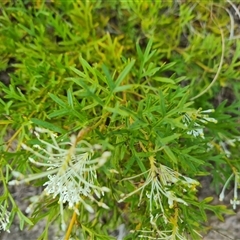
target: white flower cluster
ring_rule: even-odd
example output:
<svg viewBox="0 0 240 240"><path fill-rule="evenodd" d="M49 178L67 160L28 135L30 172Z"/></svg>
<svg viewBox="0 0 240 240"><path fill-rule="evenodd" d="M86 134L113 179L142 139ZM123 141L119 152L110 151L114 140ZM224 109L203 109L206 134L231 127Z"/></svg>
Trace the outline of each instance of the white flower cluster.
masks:
<svg viewBox="0 0 240 240"><path fill-rule="evenodd" d="M145 230L138 231L142 233L137 237L147 239L170 240L176 239L181 240L186 240L186 238L180 234L178 229L176 229L175 231L169 230L163 231ZM155 235L154 237L152 236Z"/></svg>
<svg viewBox="0 0 240 240"><path fill-rule="evenodd" d="M93 158L96 152L100 152L101 146L97 144L95 145L91 145L86 141L82 140L78 142L76 137L72 136L69 142L62 142L58 143L56 140L56 135L48 130L40 128L36 128L34 133L35 133L42 146L38 145L35 145L31 148L22 143L22 147L26 150L32 153L35 157L29 157L29 161L38 166L47 167L47 171L40 173L31 175L21 181L17 181L15 180L8 183L11 184L17 184L48 176L48 180L44 184L46 194L50 195L54 198L59 197L59 201L61 204L66 203L78 213L76 206L81 202L89 212L94 212L93 208L85 202L86 197L97 203L100 207L109 208L106 204L97 200L96 197L99 199L106 192L111 191L106 187L99 186L97 179L97 174L96 170L105 164L111 153L107 151L103 152L98 158ZM41 139L39 133L48 133L52 141L50 143ZM38 161L35 160L37 157ZM20 174L15 174L15 176Z"/></svg>
<svg viewBox="0 0 240 240"><path fill-rule="evenodd" d="M225 191L231 179L234 177L234 194L233 199L230 200L230 204L233 205L233 209L235 210L237 205L240 205L240 200L238 198L238 189L240 186L240 173L238 172L236 172L232 174L231 175L227 180L224 185L222 191L219 196L219 200L222 202L225 197Z"/></svg>
<svg viewBox="0 0 240 240"><path fill-rule="evenodd" d="M7 226L9 222L10 213L6 210L7 209L3 207L5 206L0 205L0 233L2 230L5 231L10 232L7 227Z"/></svg>
<svg viewBox="0 0 240 240"><path fill-rule="evenodd" d="M230 139L226 137L225 138L225 139L219 142L219 144L221 147L227 158L228 156L228 159L231 155L231 151L229 151L230 146L231 147L235 147L238 146L234 143L239 142L240 142L240 138L239 136L237 137L233 138L235 139Z"/></svg>
<svg viewBox="0 0 240 240"><path fill-rule="evenodd" d="M162 203L162 197L166 197L168 201L169 208L172 208L174 206L174 202L183 203L181 204L187 205L186 201L176 196L172 190L169 190L169 186L178 182L180 184L185 187L189 189L194 189L200 183L190 178L186 177L166 166L161 164L157 168L153 157L149 157L151 158L151 168L147 171L139 175L125 179L128 180L133 179L141 175L148 173L146 180L143 185L119 200L119 203L123 201L127 198L141 190L139 204L140 206L144 190L146 187L150 186L150 190L146 190L146 195L149 200L150 212L150 218L153 218L152 213L154 209L160 208L162 213L166 224L169 220L165 217L164 210ZM188 191L185 188L184 191Z"/></svg>
<svg viewBox="0 0 240 240"><path fill-rule="evenodd" d="M199 136L203 138L204 138L204 135L203 128L202 124L206 124L209 122L217 123L217 120L213 118L210 118L207 114L215 111L214 109L210 109L202 111L200 108L198 111L185 113L183 117L183 122L186 127L190 127L192 129L187 132L188 135L194 135L192 136L197 137Z"/></svg>
<svg viewBox="0 0 240 240"><path fill-rule="evenodd" d="M150 239L169 240L177 239L180 240L185 240L187 239L185 235L180 232L177 223L179 220L182 224L183 220L178 216L178 209L177 211L176 209L175 213L177 217L177 220L174 215L174 217L172 217L172 220L170 224L171 226L171 230L161 230L156 222L159 217L162 215L158 214L154 217L155 216L151 216L150 221L152 226L151 230L145 230L147 229L141 230L135 230L130 232L139 232L138 238ZM198 236L202 238L202 237L198 232L193 229L193 230Z"/></svg>
<svg viewBox="0 0 240 240"><path fill-rule="evenodd" d="M185 240L189 239L187 238L183 235L180 233L178 228L177 228L173 230L166 230L162 231L160 230L143 230L137 231L141 234L137 236L140 238L149 239L152 239L157 240L155 239L162 240ZM201 239L202 237L199 233L194 230L193 230Z"/></svg>

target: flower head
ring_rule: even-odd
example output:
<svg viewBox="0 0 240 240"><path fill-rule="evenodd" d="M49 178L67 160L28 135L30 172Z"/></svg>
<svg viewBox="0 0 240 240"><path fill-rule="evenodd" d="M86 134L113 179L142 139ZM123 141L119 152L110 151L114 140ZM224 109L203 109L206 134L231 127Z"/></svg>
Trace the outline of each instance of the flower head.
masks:
<svg viewBox="0 0 240 240"><path fill-rule="evenodd" d="M206 124L209 122L217 123L217 120L213 118L211 118L205 113L209 113L214 112L214 109L210 109L202 111L200 108L199 110L192 112L193 111L185 113L182 120L185 126L192 128L186 133L189 135L194 135L192 136L197 137L199 136L203 138L204 138L204 135L203 128L202 124Z"/></svg>
<svg viewBox="0 0 240 240"><path fill-rule="evenodd" d="M140 195L139 206L141 203L144 192L148 199L147 203L149 207L150 213L150 223L153 228L149 231L144 229L139 231L141 235L137 236L147 239L184 239L186 238L180 234L178 227L178 221L182 222L181 217L178 212L178 208L173 208L178 204L189 205L185 200L178 196L176 194L171 188L172 183L182 187L185 192L187 188L188 189L195 190L196 185L199 185L199 183L193 179L182 175L178 172L162 164L156 165L154 157L150 156L149 158L150 162L150 169L147 171L139 175L125 179L128 180L147 174L145 182L138 188L132 192L124 196L119 202L123 201L127 198L140 191ZM167 199L169 209L172 208L172 216L170 216L166 206L163 206L163 198ZM159 228L163 223L172 230L163 231ZM157 223L158 219L163 222L161 224Z"/></svg>
<svg viewBox="0 0 240 240"><path fill-rule="evenodd" d="M180 235L179 229L177 229L174 231L170 230L158 231L157 232L153 230L148 231L144 230L139 231L139 232L143 233L138 236L139 238L150 239L167 240L179 239L180 240L186 240L186 237L181 234Z"/></svg>
<svg viewBox="0 0 240 240"><path fill-rule="evenodd" d="M141 230L135 230L130 232L139 232L138 238L150 239L169 240L177 239L181 240L185 240L187 239L185 234L183 233L185 232L181 232L175 219L175 216L173 219L175 220L171 223L172 222L168 222L168 230L164 230L160 229L159 224L157 221L161 216L162 215L156 214L154 217L151 213L150 220L152 226L150 231L145 229ZM202 237L197 231L193 229L193 230L198 236L202 238ZM183 221L178 215L178 221L182 223Z"/></svg>
<svg viewBox="0 0 240 240"><path fill-rule="evenodd" d="M33 153L34 157L29 157L29 161L39 166L47 167L47 171L42 173L30 175L29 177L19 182L23 182L30 181L42 177L47 176L48 180L42 185L47 187L45 189L46 194L50 195L54 198L59 197L59 203L68 203L69 208L74 208L76 212L78 212L76 206L81 202L89 212L93 212L93 208L88 204L86 203L85 198L86 197L97 203L100 207L108 208L106 204L100 202L95 198L99 198L110 190L106 187L99 186L97 179L97 169L104 165L108 158L110 157L111 153L107 151L104 152L94 159L95 154L100 151L102 147L98 144L92 145L86 141L82 140L78 142L75 136L70 137L70 142L62 142L58 143L56 139L56 135L50 131L45 129L37 128L35 133L42 146L34 144L33 149L22 143L23 148ZM51 139L51 143L41 139L39 133L48 133ZM38 157L38 161L34 160ZM16 180L14 183L18 183ZM92 196L95 194L96 197Z"/></svg>
<svg viewBox="0 0 240 240"><path fill-rule="evenodd" d="M187 205L187 202L181 198L176 196L176 195L173 191L169 190L169 186L178 182L183 185L189 188L194 188L192 187L200 184L198 182L190 178L186 177L166 166L161 164L157 167L152 157L152 161L151 167L148 171L142 174L148 173L145 183L134 191L128 194L123 198L118 201L121 202L132 195L141 190L139 204L141 203L142 198L144 190L149 186L151 190L146 190L146 195L149 200L150 212L150 216L154 209L160 208L166 223L168 219L165 219L164 210L162 203L162 199L163 197L167 198L168 202L169 208L173 207L174 201L182 204ZM134 177L127 179L132 179L136 177ZM140 175L136 176L137 177Z"/></svg>

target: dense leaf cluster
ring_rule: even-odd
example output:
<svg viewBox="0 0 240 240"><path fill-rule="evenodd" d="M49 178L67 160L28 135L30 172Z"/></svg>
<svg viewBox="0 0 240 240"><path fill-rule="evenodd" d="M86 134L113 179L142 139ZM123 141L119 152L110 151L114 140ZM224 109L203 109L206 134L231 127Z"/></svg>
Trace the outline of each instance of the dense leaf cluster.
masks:
<svg viewBox="0 0 240 240"><path fill-rule="evenodd" d="M236 26L237 22L233 6L228 3L179 1L11 1L5 0L1 2L0 21L0 97L0 143L1 161L0 178L4 189L0 199L1 204L0 223L3 230L10 228L16 214L20 220L20 226L23 231L25 224L33 225L45 217L47 222L45 230L38 239L48 239L48 227L59 223L59 231L69 239L107 239L113 239L110 232L125 223L125 239L134 239L138 237L145 239L201 239L199 233L203 233L209 210L221 219L225 213L232 213L223 205L211 205L212 196L199 201L198 190L202 187L197 183L204 176L210 175L217 194L231 174L238 176L240 166L239 161L239 65L240 45ZM47 151L48 156L60 154L68 159L70 151L65 143L69 142L69 149L82 149L81 140L101 146L98 157L106 151L111 152L111 157L96 169L96 179L90 183L108 187L111 191L101 195L93 192L91 198L83 197L95 212L91 216L82 203L69 210L64 204L58 205L59 196L55 198L40 194L32 205L31 215L21 212L14 199L9 182L16 178L31 179L30 184L38 188L48 181L48 176L42 174L50 169L43 165L51 162L51 158L40 166L35 165ZM81 172L81 177L91 173L89 169L75 171L70 159L65 166L68 172ZM36 128L47 129L54 137L44 134L39 138ZM60 228L63 221L69 224L68 229ZM99 207L103 202L108 205L109 210ZM39 153L35 150L26 151L39 145ZM74 143L69 140L74 134L77 138ZM235 189L240 181L235 177ZM54 147L50 150L43 147L47 145ZM233 202L238 203L234 192ZM66 149L57 148L62 143ZM71 181L79 178L73 174ZM9 216L7 220L1 220L5 216Z"/></svg>

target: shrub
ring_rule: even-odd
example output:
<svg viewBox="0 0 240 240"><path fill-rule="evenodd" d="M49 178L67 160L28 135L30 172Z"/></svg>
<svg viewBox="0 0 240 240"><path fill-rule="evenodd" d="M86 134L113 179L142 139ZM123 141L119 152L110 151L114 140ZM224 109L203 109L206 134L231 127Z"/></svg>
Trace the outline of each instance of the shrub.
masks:
<svg viewBox="0 0 240 240"><path fill-rule="evenodd" d="M59 231L69 239L113 239L110 232L125 223L125 239L141 238L146 239L201 239L210 210L223 221L223 214L234 213L224 205L212 205L213 196L200 200L198 194L201 178L208 175L212 176L212 185L223 201L229 181L234 181L234 191L231 203L234 209L240 204L237 192L239 185L239 110L239 44L235 25L237 10L233 2L221 3L216 2L134 1L59 1L55 2L3 1L1 8L1 83L0 98L1 126L1 167L0 174L4 191L0 197L1 207L0 229L9 230L16 214L19 218L21 231L26 225L35 225L42 219L46 219L46 226L39 239L49 239L48 228L53 225L59 225ZM22 212L14 199L10 185L27 184L42 189L40 194L32 197L26 212Z"/></svg>

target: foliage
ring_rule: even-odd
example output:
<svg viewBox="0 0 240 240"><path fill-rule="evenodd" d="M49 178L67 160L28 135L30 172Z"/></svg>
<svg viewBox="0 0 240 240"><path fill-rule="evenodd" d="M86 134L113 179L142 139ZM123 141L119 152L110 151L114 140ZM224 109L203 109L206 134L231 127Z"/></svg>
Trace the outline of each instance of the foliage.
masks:
<svg viewBox="0 0 240 240"><path fill-rule="evenodd" d="M233 213L224 205L211 205L212 195L200 201L198 195L201 176L212 175L212 182L218 194L225 183L221 197L222 201L228 183L234 178L234 195L231 203L235 209L240 203L237 193L239 185L239 88L239 62L240 48L235 21L235 10L233 3L173 1L12 1L5 0L1 4L0 25L1 80L0 84L1 166L0 175L4 191L1 196L1 229L9 230L15 215L19 217L21 231L27 225L34 225L42 219L46 219L46 229L38 239L48 239L48 227L58 223L60 232L68 239L115 239L109 233L124 223L126 228L125 239L200 239L210 211L223 221L223 214ZM20 211L10 190L12 185L26 183L38 188L44 186L45 190L39 195L32 198L26 213ZM8 139L9 132L14 132Z"/></svg>

